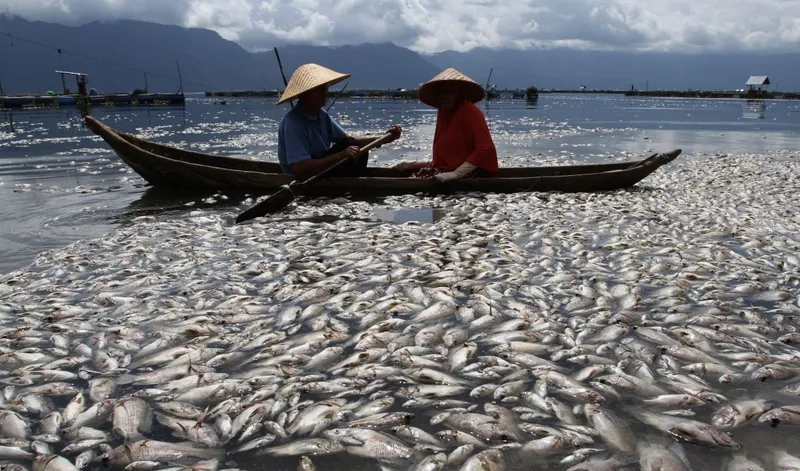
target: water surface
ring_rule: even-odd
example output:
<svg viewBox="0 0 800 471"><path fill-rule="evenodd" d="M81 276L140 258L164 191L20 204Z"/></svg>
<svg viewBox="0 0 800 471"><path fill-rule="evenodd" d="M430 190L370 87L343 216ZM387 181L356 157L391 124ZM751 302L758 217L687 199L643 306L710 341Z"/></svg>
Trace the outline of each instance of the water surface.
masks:
<svg viewBox="0 0 800 471"><path fill-rule="evenodd" d="M637 158L649 152L683 147L685 159L700 154L758 152L796 148L800 131L800 116L797 103L786 101L766 101L629 98L617 95L545 95L533 104L522 101L500 101L481 104L493 134L502 165L519 165L520 158L537 157L525 164L555 164ZM13 133L6 121L0 125L0 273L28 264L42 250L59 247L77 240L96 236L144 212L173 208L178 218L184 205L204 205L201 197L176 194L151 195L145 182L115 156L104 142L86 129L76 109L15 112ZM92 115L113 127L162 143L198 151L276 161L278 122L289 106L275 106L267 99L228 99L226 105L215 105L213 99L188 98L186 108L132 109L92 109ZM373 165L383 165L398 159L428 159L435 122L435 111L415 101L339 100L330 112L352 133L379 133L394 122L404 125L404 139L372 153Z"/></svg>

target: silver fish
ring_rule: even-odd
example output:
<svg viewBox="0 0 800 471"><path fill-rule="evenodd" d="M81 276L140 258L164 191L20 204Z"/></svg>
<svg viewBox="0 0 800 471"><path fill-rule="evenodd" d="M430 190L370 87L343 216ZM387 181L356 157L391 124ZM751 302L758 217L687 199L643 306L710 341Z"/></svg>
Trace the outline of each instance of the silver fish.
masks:
<svg viewBox="0 0 800 471"><path fill-rule="evenodd" d="M760 416L765 412L775 407L775 404L771 401L758 399L756 400L745 400L727 404L716 411L711 420L712 425L719 428L728 429L742 426L754 420Z"/></svg>
<svg viewBox="0 0 800 471"><path fill-rule="evenodd" d="M729 433L720 431L708 424L693 420L637 410L633 412L634 416L643 422L667 433L682 442L734 448L741 448L741 445L735 441Z"/></svg>
<svg viewBox="0 0 800 471"><path fill-rule="evenodd" d="M800 425L800 406L782 406L771 410L765 409L769 411L764 413L757 419L761 423L769 424L773 427L780 425Z"/></svg>
<svg viewBox="0 0 800 471"><path fill-rule="evenodd" d="M459 471L504 471L506 468L506 462L501 452L494 449L488 449L480 452L467 459L459 469Z"/></svg>
<svg viewBox="0 0 800 471"><path fill-rule="evenodd" d="M625 422L610 410L591 404L585 406L584 411L589 424L599 432L604 441L618 450L625 452L633 453L635 449L634 445L636 440Z"/></svg>
<svg viewBox="0 0 800 471"><path fill-rule="evenodd" d="M749 459L744 453L738 453L733 456L728 464L726 469L729 471L766 471L762 466L755 462Z"/></svg>
<svg viewBox="0 0 800 471"><path fill-rule="evenodd" d="M339 443L331 440L319 438L313 438L309 439L304 439L296 440L286 444L261 449L254 454L259 455L291 456L310 455L321 455L337 453L345 451L346 447Z"/></svg>
<svg viewBox="0 0 800 471"><path fill-rule="evenodd" d="M640 466L642 471L690 471L689 466L682 459L667 448L656 443L652 443L640 442L638 448L640 459Z"/></svg>
<svg viewBox="0 0 800 471"><path fill-rule="evenodd" d="M773 453L774 470L779 471L794 471L800 468L800 457L792 455L783 450L775 450Z"/></svg>
<svg viewBox="0 0 800 471"><path fill-rule="evenodd" d="M390 436L380 432L366 429L330 429L322 433L326 438L346 446L347 452L354 455L369 458L382 460L399 461L409 460L413 454L413 450L409 448L399 441Z"/></svg>
<svg viewBox="0 0 800 471"><path fill-rule="evenodd" d="M9 411L0 411L0 434L5 437L24 439L30 434L30 427L28 423L20 417L17 413Z"/></svg>
<svg viewBox="0 0 800 471"><path fill-rule="evenodd" d="M336 415L347 402L343 399L330 399L332 400L322 401L311 406L302 411L292 423L286 428L286 432L291 435L304 436L308 435L312 436L316 435L326 428L333 420Z"/></svg>
<svg viewBox="0 0 800 471"><path fill-rule="evenodd" d="M124 440L131 441L137 441L143 438L150 432L153 416L152 410L147 402L139 398L133 397L128 397L119 400L115 405L112 413L113 427L113 433Z"/></svg>
<svg viewBox="0 0 800 471"><path fill-rule="evenodd" d="M203 459L222 459L225 455L224 450L213 448L203 448L176 443L170 443L147 439L120 446L98 457L102 462L118 466L126 466L132 462L139 461L151 461L174 462L188 458Z"/></svg>
<svg viewBox="0 0 800 471"><path fill-rule="evenodd" d="M436 454L429 455L416 463L410 468L410 471L438 471L444 468L447 464L447 455L444 453L434 453Z"/></svg>
<svg viewBox="0 0 800 471"><path fill-rule="evenodd" d="M298 464L297 471L316 471L317 469L316 467L309 457L305 456L301 456Z"/></svg>
<svg viewBox="0 0 800 471"><path fill-rule="evenodd" d="M19 447L13 446L8 446L0 445L0 459L7 460L29 460L33 458L34 454Z"/></svg>
<svg viewBox="0 0 800 471"><path fill-rule="evenodd" d="M78 469L68 460L60 456L50 454L52 455L40 455L35 458L33 464L33 471L74 471Z"/></svg>

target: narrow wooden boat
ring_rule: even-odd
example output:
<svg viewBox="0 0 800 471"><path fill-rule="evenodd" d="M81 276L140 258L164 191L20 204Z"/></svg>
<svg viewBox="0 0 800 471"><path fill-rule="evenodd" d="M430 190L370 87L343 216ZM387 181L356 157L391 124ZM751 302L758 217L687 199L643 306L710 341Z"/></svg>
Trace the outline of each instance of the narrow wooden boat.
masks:
<svg viewBox="0 0 800 471"><path fill-rule="evenodd" d="M315 181L309 195L371 194L376 195L415 193L445 193L463 191L503 193L538 191L585 192L616 190L633 186L662 166L672 161L682 152L679 148L668 153L658 153L638 161L618 163L544 167L517 167L501 168L494 178L474 178L442 183L435 179L409 179L410 172L402 172L387 168L370 167L359 178L322 178ZM279 163L243 159L184 150L141 139L124 132L113 129L90 115L84 119L88 128L105 140L121 159L150 184L161 188L178 190L237 191L264 194L275 192L295 178L282 172Z"/></svg>

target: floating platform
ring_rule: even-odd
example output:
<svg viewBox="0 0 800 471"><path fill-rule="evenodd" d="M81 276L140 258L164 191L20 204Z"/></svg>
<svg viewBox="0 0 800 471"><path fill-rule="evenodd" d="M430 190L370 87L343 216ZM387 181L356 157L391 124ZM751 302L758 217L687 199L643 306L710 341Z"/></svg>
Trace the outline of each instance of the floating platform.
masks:
<svg viewBox="0 0 800 471"><path fill-rule="evenodd" d="M393 99L418 99L418 89L355 89L342 91L336 90L329 90L329 97L352 98ZM282 91L274 90L252 91L244 90L234 91L205 91L205 97L232 97L277 98ZM502 99L524 100L526 96L526 89L505 89L499 90L495 89L486 95L489 100ZM573 90L541 89L538 93L584 93L607 94L624 94L623 90Z"/></svg>
<svg viewBox="0 0 800 471"><path fill-rule="evenodd" d="M751 100L756 99L800 99L800 93L794 93L772 92L764 91L760 92L756 91L708 91L700 90L678 91L668 91L657 90L653 91L626 91L624 96L635 97L679 98L700 98L745 99Z"/></svg>
<svg viewBox="0 0 800 471"><path fill-rule="evenodd" d="M235 91L210 91L205 92L205 97L278 97L280 93L276 90L250 91L246 90L239 90Z"/></svg>
<svg viewBox="0 0 800 471"><path fill-rule="evenodd" d="M185 97L183 93L171 94L137 94L118 93L114 94L104 94L81 96L76 94L68 95L20 95L0 96L0 108L51 108L80 106L85 103L89 106L173 106L185 104Z"/></svg>

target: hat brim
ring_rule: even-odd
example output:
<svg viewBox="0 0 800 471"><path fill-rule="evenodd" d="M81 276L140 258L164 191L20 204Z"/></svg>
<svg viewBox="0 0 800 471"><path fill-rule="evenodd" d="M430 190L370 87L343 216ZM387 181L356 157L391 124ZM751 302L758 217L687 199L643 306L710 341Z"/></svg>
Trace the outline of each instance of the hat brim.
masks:
<svg viewBox="0 0 800 471"><path fill-rule="evenodd" d="M464 80L434 80L421 85L418 91L418 97L421 102L438 109L439 105L438 101L438 90L441 85L446 84L458 84L461 90L463 98L473 103L477 103L485 98L485 91L483 87L476 83Z"/></svg>
<svg viewBox="0 0 800 471"><path fill-rule="evenodd" d="M326 86L330 87L331 86L341 82L351 77L351 74L337 74L338 76L325 81L319 83L307 88L290 93L287 95L285 90L281 98L273 104L278 105L285 103L289 101L297 98L304 93L319 87Z"/></svg>

